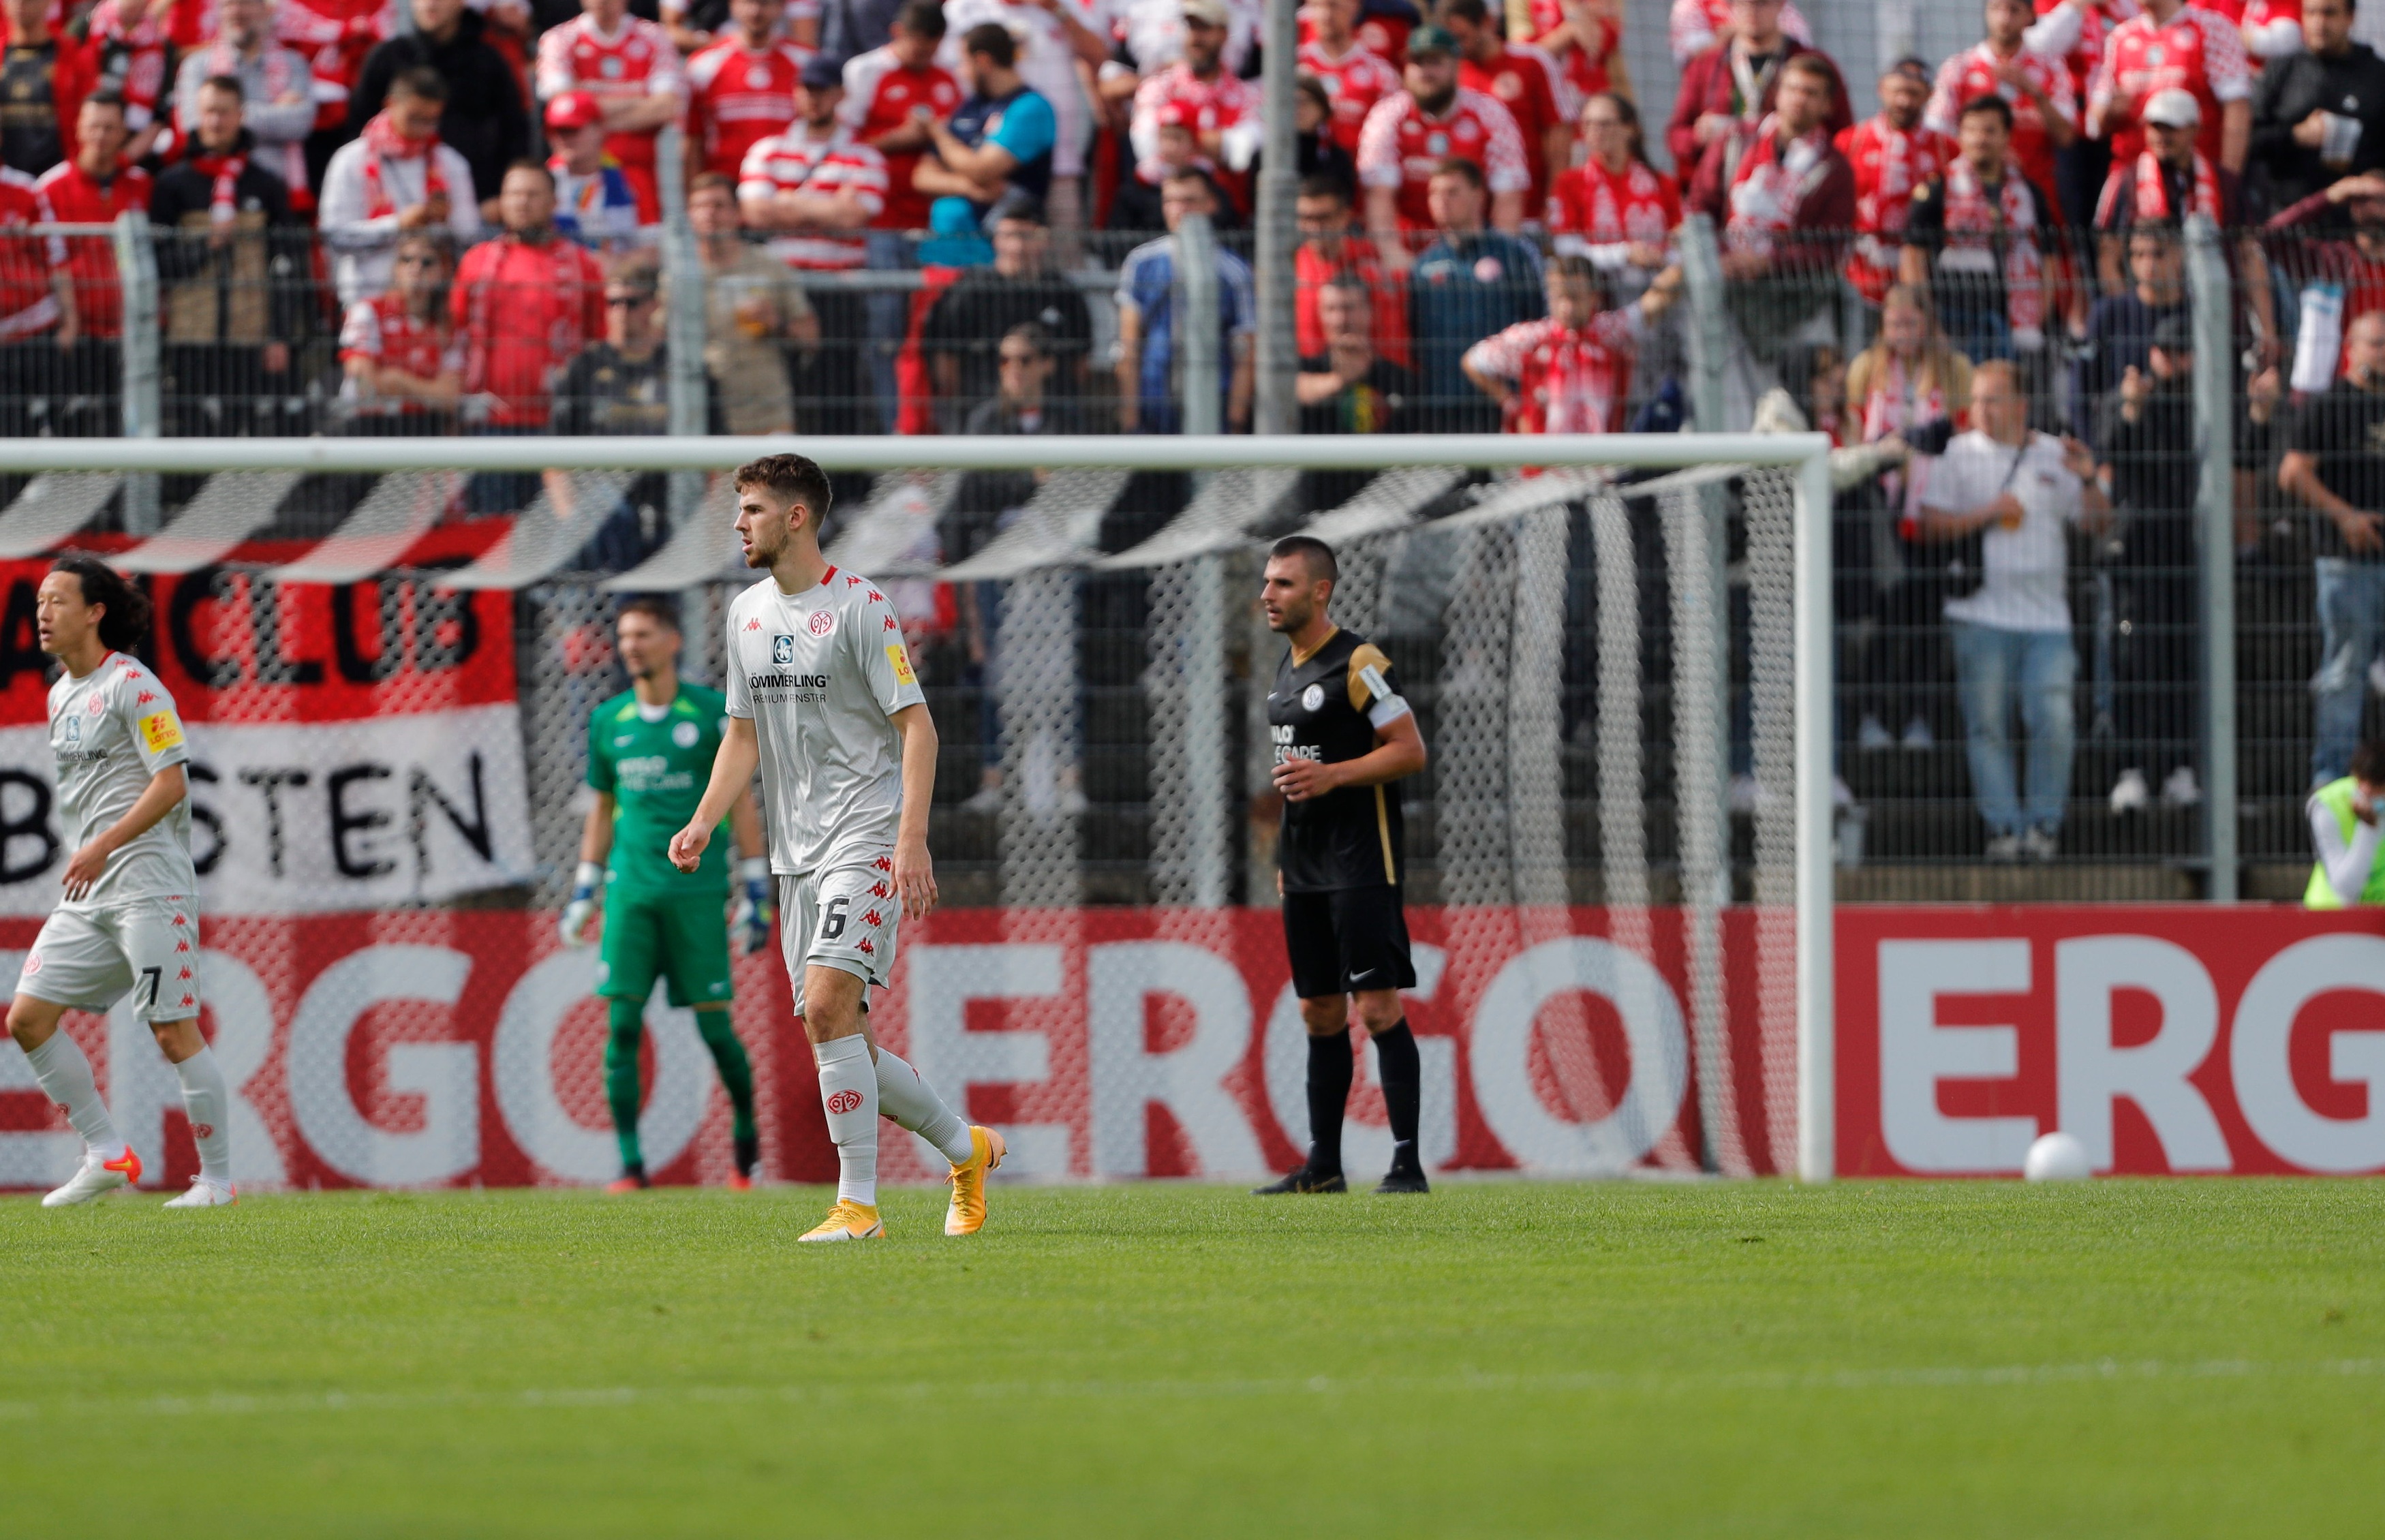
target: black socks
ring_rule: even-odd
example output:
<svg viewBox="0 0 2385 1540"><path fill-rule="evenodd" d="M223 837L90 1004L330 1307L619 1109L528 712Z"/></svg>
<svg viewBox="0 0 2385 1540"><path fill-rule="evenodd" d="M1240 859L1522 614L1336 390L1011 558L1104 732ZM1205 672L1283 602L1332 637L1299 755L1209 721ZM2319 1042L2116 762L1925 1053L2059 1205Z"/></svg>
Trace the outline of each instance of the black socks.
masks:
<svg viewBox="0 0 2385 1540"><path fill-rule="evenodd" d="M1354 1079L1354 1058L1347 1030L1326 1035L1309 1035L1306 1088L1313 1141L1307 1163L1310 1172L1338 1175L1342 1171L1342 1134L1347 1097Z"/></svg>
<svg viewBox="0 0 2385 1540"><path fill-rule="evenodd" d="M1380 1078L1386 1106L1387 1119L1394 1142L1392 1168L1395 1171L1420 1170L1417 1138L1420 1099L1420 1060L1415 1038L1404 1018L1388 1030L1374 1037Z"/></svg>

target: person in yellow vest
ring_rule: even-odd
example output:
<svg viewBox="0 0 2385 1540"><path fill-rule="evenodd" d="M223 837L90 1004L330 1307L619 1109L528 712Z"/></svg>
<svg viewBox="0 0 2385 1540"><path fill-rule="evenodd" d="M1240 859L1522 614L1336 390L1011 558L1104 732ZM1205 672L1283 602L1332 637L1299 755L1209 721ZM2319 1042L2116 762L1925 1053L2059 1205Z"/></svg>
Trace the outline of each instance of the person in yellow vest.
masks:
<svg viewBox="0 0 2385 1540"><path fill-rule="evenodd" d="M2352 757L2349 775L2316 788L2307 805L2317 858L2304 897L2306 908L2335 909L2360 904L2385 904L2385 860L2380 860L2379 804L2385 804L2385 739L2363 742Z"/></svg>

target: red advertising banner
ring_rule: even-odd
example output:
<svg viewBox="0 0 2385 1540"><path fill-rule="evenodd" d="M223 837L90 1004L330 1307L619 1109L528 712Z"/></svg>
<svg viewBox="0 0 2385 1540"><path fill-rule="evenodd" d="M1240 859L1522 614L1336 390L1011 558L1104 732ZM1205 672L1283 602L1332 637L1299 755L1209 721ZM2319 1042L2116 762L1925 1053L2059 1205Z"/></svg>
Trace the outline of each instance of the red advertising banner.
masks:
<svg viewBox="0 0 2385 1540"><path fill-rule="evenodd" d="M1837 911L1837 1149L1842 1175L2017 1174L2031 1140L2056 1128L2080 1138L2099 1172L2366 1172L2385 1170L2385 915L2358 910L2312 914L2292 907L2113 906L1842 907Z"/></svg>

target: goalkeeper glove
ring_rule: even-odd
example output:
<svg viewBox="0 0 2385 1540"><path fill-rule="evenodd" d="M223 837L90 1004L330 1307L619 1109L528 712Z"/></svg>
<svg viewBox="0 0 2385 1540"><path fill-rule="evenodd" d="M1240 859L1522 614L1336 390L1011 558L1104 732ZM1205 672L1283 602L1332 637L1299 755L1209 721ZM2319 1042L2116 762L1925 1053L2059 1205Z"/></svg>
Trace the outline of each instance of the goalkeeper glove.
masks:
<svg viewBox="0 0 2385 1540"><path fill-rule="evenodd" d="M584 945L583 933L596 908L596 891L605 879L605 868L597 862L582 861L578 866L571 897L562 914L559 929L562 942L568 948Z"/></svg>
<svg viewBox="0 0 2385 1540"><path fill-rule="evenodd" d="M744 858L738 866L741 890L732 912L731 924L737 934L741 955L750 956L765 947L771 939L776 919L768 859L766 856Z"/></svg>

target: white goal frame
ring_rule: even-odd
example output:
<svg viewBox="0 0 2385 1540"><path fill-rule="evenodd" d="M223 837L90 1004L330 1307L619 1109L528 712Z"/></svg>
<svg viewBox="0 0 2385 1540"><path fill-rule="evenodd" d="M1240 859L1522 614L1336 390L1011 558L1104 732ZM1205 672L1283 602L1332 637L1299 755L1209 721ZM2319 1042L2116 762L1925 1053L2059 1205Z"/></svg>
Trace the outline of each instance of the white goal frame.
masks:
<svg viewBox="0 0 2385 1540"><path fill-rule="evenodd" d="M366 473L445 469L467 472L560 470L720 471L770 452L804 453L830 471L1001 470L1095 467L1200 472L1242 469L1342 471L1453 465L1494 469L1629 467L1670 470L1716 465L1781 466L1795 470L1793 546L1794 790L1796 937L1797 1175L1809 1183L1834 1177L1834 877L1832 864L1831 486L1825 434L1679 434L1525 435L897 437L500 437L242 439L41 439L0 441L0 472L92 471L141 475L279 470L310 473Z"/></svg>

